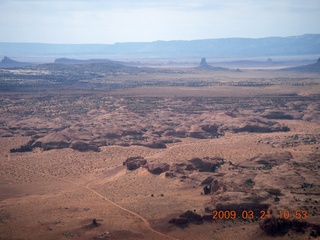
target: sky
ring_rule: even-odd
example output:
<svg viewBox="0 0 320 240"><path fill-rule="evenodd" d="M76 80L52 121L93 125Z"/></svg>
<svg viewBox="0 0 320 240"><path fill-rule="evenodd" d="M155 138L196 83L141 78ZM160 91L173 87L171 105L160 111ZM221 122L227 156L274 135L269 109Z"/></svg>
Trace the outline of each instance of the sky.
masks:
<svg viewBox="0 0 320 240"><path fill-rule="evenodd" d="M320 34L319 18L320 14L320 0L176 0L161 0L157 1L149 0L0 0L0 42L24 42L47 43L93 43L112 44L118 42L148 42L160 40L186 40L236 37L253 38L258 38L274 36L293 36L305 34Z"/></svg>

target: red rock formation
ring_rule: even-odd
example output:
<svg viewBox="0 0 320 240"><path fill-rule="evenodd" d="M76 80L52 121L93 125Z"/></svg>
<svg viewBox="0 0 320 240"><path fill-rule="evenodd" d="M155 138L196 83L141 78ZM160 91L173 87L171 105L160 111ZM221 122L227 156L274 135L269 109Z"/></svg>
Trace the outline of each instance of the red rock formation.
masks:
<svg viewBox="0 0 320 240"><path fill-rule="evenodd" d="M147 165L147 161L142 157L140 156L136 157L131 157L125 160L124 164L127 168L129 170L134 170L145 165L146 163Z"/></svg>

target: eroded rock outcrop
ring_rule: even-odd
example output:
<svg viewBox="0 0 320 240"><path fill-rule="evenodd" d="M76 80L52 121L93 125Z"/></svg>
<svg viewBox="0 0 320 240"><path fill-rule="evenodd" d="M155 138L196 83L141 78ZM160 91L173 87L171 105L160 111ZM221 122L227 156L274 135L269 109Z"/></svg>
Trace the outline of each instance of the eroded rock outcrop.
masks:
<svg viewBox="0 0 320 240"><path fill-rule="evenodd" d="M167 172L169 170L170 166L169 164L165 163L156 163L152 164L148 164L148 166L147 167L149 172L153 174L157 174L158 175L164 172Z"/></svg>
<svg viewBox="0 0 320 240"><path fill-rule="evenodd" d="M187 132L182 130L167 130L164 134L165 136L169 136L181 138L186 138L187 136Z"/></svg>
<svg viewBox="0 0 320 240"><path fill-rule="evenodd" d="M187 226L189 222L190 221L186 218L182 218L178 217L179 218L172 218L169 222L169 223L174 224L178 226Z"/></svg>
<svg viewBox="0 0 320 240"><path fill-rule="evenodd" d="M124 164L127 168L129 170L135 170L147 164L146 158L145 160L143 157L139 156L137 157L131 157L126 159L124 163Z"/></svg>
<svg viewBox="0 0 320 240"><path fill-rule="evenodd" d="M200 185L207 185L212 183L214 179L214 178L210 176L208 177L200 183L202 184Z"/></svg>
<svg viewBox="0 0 320 240"><path fill-rule="evenodd" d="M286 132L290 130L288 127L274 127L276 128L269 126L257 124L256 125L248 124L247 124L242 127L232 129L235 133L244 132L266 133L275 132Z"/></svg>
<svg viewBox="0 0 320 240"><path fill-rule="evenodd" d="M23 67L30 66L33 64L29 63L28 63L16 61L6 56L3 56L5 57L1 60L0 64L0 68L10 68Z"/></svg>
<svg viewBox="0 0 320 240"><path fill-rule="evenodd" d="M14 148L10 149L11 154L12 153L19 152L29 152L33 150L32 146L30 146L32 145L28 143L25 145L23 145L17 148Z"/></svg>
<svg viewBox="0 0 320 240"><path fill-rule="evenodd" d="M209 134L203 131L198 131L196 132L189 132L187 136L190 137L200 139L207 139L211 137L212 136L207 135Z"/></svg>
<svg viewBox="0 0 320 240"><path fill-rule="evenodd" d="M201 126L202 130L208 133L212 136L215 137L220 135L219 131L219 127L217 125L211 124L209 125L205 125Z"/></svg>
<svg viewBox="0 0 320 240"><path fill-rule="evenodd" d="M290 114L284 113L286 112L276 111L271 111L262 116L268 119L278 119L293 120L294 118L294 116Z"/></svg>
<svg viewBox="0 0 320 240"><path fill-rule="evenodd" d="M166 144L164 142L158 141L159 142L154 142L145 144L141 144L146 147L158 149L162 149L167 148Z"/></svg>
<svg viewBox="0 0 320 240"><path fill-rule="evenodd" d="M258 117L255 118L236 118L236 120L235 121L224 124L222 128L223 131L232 131L236 133L244 132L257 133L262 133L281 132L286 132L291 130L286 126L282 125L277 122L269 120L269 121L265 119Z"/></svg>
<svg viewBox="0 0 320 240"><path fill-rule="evenodd" d="M210 158L202 159L198 158L194 158L188 161L194 165L194 166L196 169L202 172L215 172L220 166L224 164L224 159L220 158Z"/></svg>
<svg viewBox="0 0 320 240"><path fill-rule="evenodd" d="M208 64L207 65L206 58L202 58L200 63L199 66L199 67L203 68L207 68L211 66Z"/></svg>
<svg viewBox="0 0 320 240"><path fill-rule="evenodd" d="M200 215L194 212L194 211L189 210L179 216L178 218L173 218L168 222L174 224L180 227L184 227L188 226L189 223L196 224L198 225L203 224L203 217Z"/></svg>
<svg viewBox="0 0 320 240"><path fill-rule="evenodd" d="M100 148L95 145L90 144L86 142L80 141L76 141L72 142L72 143L70 147L75 150L81 151L82 152L89 151L93 151L97 152L101 151L98 149Z"/></svg>
<svg viewBox="0 0 320 240"><path fill-rule="evenodd" d="M181 215L180 214L180 218L184 218L188 219L190 223L197 224L202 224L203 222L202 216L194 212L194 211L189 210L187 211Z"/></svg>
<svg viewBox="0 0 320 240"><path fill-rule="evenodd" d="M45 150L57 149L68 148L71 144L72 139L74 138L72 133L64 130L59 132L49 134L44 137L40 138L37 139L32 145L32 147L40 147L44 150L47 151Z"/></svg>
<svg viewBox="0 0 320 240"><path fill-rule="evenodd" d="M213 180L210 184L206 185L203 189L205 195L208 195L209 194L218 192L219 190L223 192L224 192L228 189L227 188L222 182L217 180Z"/></svg>
<svg viewBox="0 0 320 240"><path fill-rule="evenodd" d="M308 228L311 228L310 236L316 237L320 235L320 226L303 221L299 221L295 219L291 220L292 219L276 218L275 216L271 216L271 218L266 218L261 221L260 221L259 225L260 227L267 235L272 236L282 236L289 232L289 230L292 230L298 233L305 233Z"/></svg>

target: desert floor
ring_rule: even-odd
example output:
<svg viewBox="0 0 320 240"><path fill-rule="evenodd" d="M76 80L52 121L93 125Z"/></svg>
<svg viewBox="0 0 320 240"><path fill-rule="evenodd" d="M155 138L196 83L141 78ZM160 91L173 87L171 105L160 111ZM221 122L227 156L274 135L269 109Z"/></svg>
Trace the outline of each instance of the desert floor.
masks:
<svg viewBox="0 0 320 240"><path fill-rule="evenodd" d="M33 115L21 116L13 110L22 108L17 99L30 102L45 95L43 93L17 92L0 94L2 107L0 149L0 239L194 239L284 239L317 239L309 236L313 226L320 225L320 123L320 103L318 99L320 92L320 78L316 75L292 74L286 79L287 73L251 71L239 73L204 73L186 76L187 80L197 76L205 81L218 81L222 84L201 87L183 86L145 86L105 92L94 90L72 92L68 90L51 92L52 101L44 106L49 115ZM166 143L166 148L153 148L132 144L125 137L104 146L99 142L99 151L80 151L70 148L45 150L38 146L27 152L10 152L11 149L20 147L32 139L32 135L25 134L23 126L47 125L41 129L56 129L50 125L50 113L59 106L59 124L70 121L70 130L77 122L84 123L84 128L98 136L93 128L101 127L106 115L118 120L125 116L123 122L109 122L113 132L121 135L121 128L129 124L131 128L151 128L149 122L157 121L154 127L159 129L168 120L178 123L187 133L202 123L217 123L224 131L224 135L217 138L197 138L187 135L179 140ZM260 221L245 221L241 218L230 220L219 219L181 227L168 222L188 210L204 215L206 206L212 211L219 204L238 204L254 201L267 204L274 212L288 210L291 214L290 220L294 219L296 211L308 210L308 225L303 234L292 229L282 235L268 236L259 226ZM222 158L225 163L216 172L189 171L175 177L167 177L165 173L151 174L145 166L130 171L123 164L127 158L142 156L149 163L166 163L171 166L195 158L203 159L207 157ZM280 126L287 126L291 131L251 132L234 130L241 129L242 123L253 116L259 119L273 110L289 113L292 119L270 119ZM75 113L78 118L68 119L58 102L59 98L77 102L72 106L91 107L86 113ZM201 182L210 176L219 182L218 190L207 195L203 193ZM159 99L157 104L142 115L141 110L153 96ZM90 104L96 99L108 98L105 111ZM260 169L257 160L262 157L273 164L271 169ZM252 82L256 83L262 80L271 84L278 80L282 83L263 86L247 86ZM204 100L211 97L224 98L228 108L223 107L224 101L209 103ZM170 78L166 81L174 81L177 76L172 77L156 75L156 79ZM232 117L224 114L236 107L236 116ZM235 81L246 82L245 86L230 84ZM114 77L114 81L124 81L123 77ZM281 157L281 153L291 155L288 159ZM87 135L82 138L77 135L82 140L91 141ZM143 75L140 81L145 81L149 76ZM276 103L269 100L278 98L280 102ZM247 184L249 178L255 185ZM82 97L72 100L77 94ZM46 140L44 130L41 136ZM177 115L175 109L181 109ZM90 126L91 120L96 126ZM98 224L92 224L94 218ZM169 133L165 128L163 134ZM149 138L156 137L150 133ZM110 104L114 105L110 111Z"/></svg>

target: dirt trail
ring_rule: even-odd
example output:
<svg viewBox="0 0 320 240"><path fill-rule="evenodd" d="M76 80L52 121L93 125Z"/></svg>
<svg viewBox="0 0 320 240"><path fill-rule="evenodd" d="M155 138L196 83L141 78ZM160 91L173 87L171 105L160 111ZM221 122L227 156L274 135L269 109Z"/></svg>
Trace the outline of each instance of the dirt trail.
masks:
<svg viewBox="0 0 320 240"><path fill-rule="evenodd" d="M104 200L117 207L139 218L142 220L147 228L148 229L153 232L157 234L167 238L170 239L177 239L179 238L172 237L156 230L151 227L150 224L147 219L146 219L142 216L137 213L134 212L121 206L114 202L106 198L106 197L87 186L85 188L89 190L99 196Z"/></svg>
<svg viewBox="0 0 320 240"><path fill-rule="evenodd" d="M18 168L23 169L29 172L35 173L40 175L53 178L62 181L84 188L90 191L116 207L122 210L135 216L144 222L146 228L152 232L164 237L168 239L172 239L179 240L179 239L168 235L154 229L151 226L147 219L142 216L141 215L123 207L112 201L105 196L99 193L90 187L91 182L90 184L88 182L86 186L82 186L79 184L75 182L48 174L38 173L31 170L27 168L15 165L10 163L10 154L8 154L7 161L2 164L4 164L12 166Z"/></svg>

